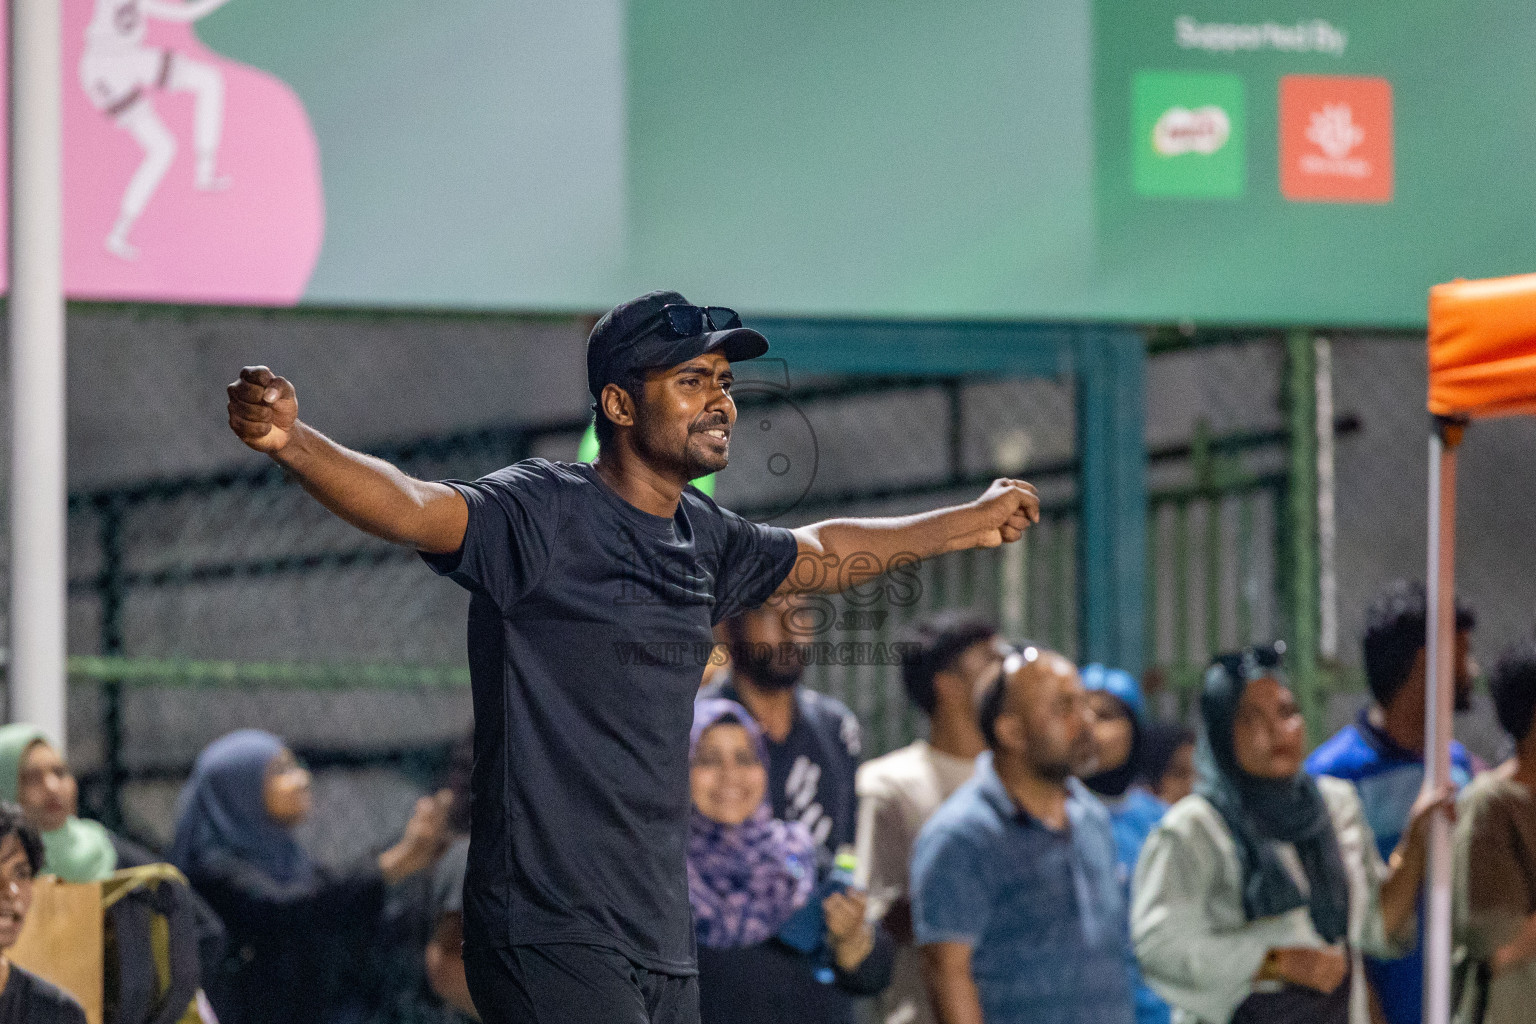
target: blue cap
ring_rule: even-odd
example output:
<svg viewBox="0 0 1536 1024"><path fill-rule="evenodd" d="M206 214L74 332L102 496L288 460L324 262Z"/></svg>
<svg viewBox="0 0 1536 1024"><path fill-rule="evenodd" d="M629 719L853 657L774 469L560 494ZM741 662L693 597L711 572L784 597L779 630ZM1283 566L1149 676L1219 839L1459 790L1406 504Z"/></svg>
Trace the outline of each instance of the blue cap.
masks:
<svg viewBox="0 0 1536 1024"><path fill-rule="evenodd" d="M1129 707L1132 713L1139 722L1146 722L1146 707L1141 688L1135 678L1125 670L1109 668L1101 664L1095 663L1083 667L1080 673L1085 689L1091 691L1103 691L1119 699Z"/></svg>

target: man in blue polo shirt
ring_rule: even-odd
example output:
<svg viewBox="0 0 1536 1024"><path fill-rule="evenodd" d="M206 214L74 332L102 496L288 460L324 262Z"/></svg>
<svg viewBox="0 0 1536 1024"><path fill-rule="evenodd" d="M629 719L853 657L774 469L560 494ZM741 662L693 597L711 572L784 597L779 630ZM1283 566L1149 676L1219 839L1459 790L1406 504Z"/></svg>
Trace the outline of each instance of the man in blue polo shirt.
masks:
<svg viewBox="0 0 1536 1024"><path fill-rule="evenodd" d="M978 757L974 776L944 803L920 832L912 862L912 920L937 1018L943 1024L1132 1024L1133 1000L1125 965L1131 956L1126 903L1117 872L1116 847L1107 811L1074 776L1091 769L1095 751L1087 696L1076 668L1060 654L1029 647L1008 656L998 677L984 688L978 715L989 750Z"/></svg>
<svg viewBox="0 0 1536 1024"><path fill-rule="evenodd" d="M1418 582L1398 581L1390 585L1367 610L1362 661L1373 702L1354 721L1319 747L1305 763L1310 774L1332 776L1354 782L1383 858L1388 858L1397 846L1424 781L1426 682L1426 601L1424 587ZM1418 945L1406 957L1389 961L1366 959L1366 972L1388 1024L1420 1024L1422 1013L1423 960ZM1458 711L1467 709L1476 672L1470 652L1470 635L1476 623L1474 610L1458 601L1456 608L1455 705ZM1452 778L1458 791L1472 779L1473 767L1466 749L1452 742Z"/></svg>

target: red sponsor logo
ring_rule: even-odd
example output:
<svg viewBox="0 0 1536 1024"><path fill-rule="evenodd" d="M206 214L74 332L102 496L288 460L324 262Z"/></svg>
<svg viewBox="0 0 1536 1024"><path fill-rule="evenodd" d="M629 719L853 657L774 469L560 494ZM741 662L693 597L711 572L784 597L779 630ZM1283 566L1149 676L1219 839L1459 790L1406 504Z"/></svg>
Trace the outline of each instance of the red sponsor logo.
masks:
<svg viewBox="0 0 1536 1024"><path fill-rule="evenodd" d="M1293 75L1280 79L1280 188L1285 198L1294 201L1384 203L1392 200L1393 184L1392 95L1390 82L1382 78L1364 77Z"/></svg>

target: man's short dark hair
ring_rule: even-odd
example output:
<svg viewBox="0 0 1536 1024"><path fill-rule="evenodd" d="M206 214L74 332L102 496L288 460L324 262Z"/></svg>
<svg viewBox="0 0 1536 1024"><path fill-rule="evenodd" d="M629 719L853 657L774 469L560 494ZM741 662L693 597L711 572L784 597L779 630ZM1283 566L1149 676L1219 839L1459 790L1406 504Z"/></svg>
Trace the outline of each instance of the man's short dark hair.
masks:
<svg viewBox="0 0 1536 1024"><path fill-rule="evenodd" d="M995 750L997 746L996 724L1005 709L1008 684L1007 662L1004 662L976 697L976 711L977 721L989 749ZM1033 647L1041 657L1050 652L1046 649L1025 640L1014 647L1015 651L1026 652Z"/></svg>
<svg viewBox="0 0 1536 1024"><path fill-rule="evenodd" d="M44 849L40 835L25 819L21 808L16 804L0 800L0 844L7 836L15 834L20 842L34 876L42 871L44 859Z"/></svg>
<svg viewBox="0 0 1536 1024"><path fill-rule="evenodd" d="M616 425L604 413L599 402L594 402L593 408L595 417L594 428L600 451L611 446L615 437ZM623 379L615 382L620 388L628 393L638 406L644 399L644 377L637 373L625 374Z"/></svg>
<svg viewBox="0 0 1536 1024"><path fill-rule="evenodd" d="M998 634L995 625L982 616L968 611L945 611L921 621L910 630L902 666L902 679L908 698L927 715L932 716L936 706L934 679L937 673L950 669L962 653L974 644L994 638Z"/></svg>
<svg viewBox="0 0 1536 1024"><path fill-rule="evenodd" d="M1388 586L1368 608L1362 645L1365 674L1371 694L1378 705L1384 706L1390 703L1406 684L1419 651L1425 647L1426 629L1426 592L1423 584L1417 581L1399 580ZM1476 614L1472 608L1458 599L1455 611L1455 628L1458 633L1469 632L1476 627Z"/></svg>
<svg viewBox="0 0 1536 1024"><path fill-rule="evenodd" d="M995 750L997 746L996 724L1002 713L1006 703L1007 673L1000 669L986 685L977 704L977 720L988 748Z"/></svg>
<svg viewBox="0 0 1536 1024"><path fill-rule="evenodd" d="M1518 742L1522 742L1530 732L1536 712L1536 640L1528 638L1513 644L1501 654L1489 677L1489 688L1500 726Z"/></svg>

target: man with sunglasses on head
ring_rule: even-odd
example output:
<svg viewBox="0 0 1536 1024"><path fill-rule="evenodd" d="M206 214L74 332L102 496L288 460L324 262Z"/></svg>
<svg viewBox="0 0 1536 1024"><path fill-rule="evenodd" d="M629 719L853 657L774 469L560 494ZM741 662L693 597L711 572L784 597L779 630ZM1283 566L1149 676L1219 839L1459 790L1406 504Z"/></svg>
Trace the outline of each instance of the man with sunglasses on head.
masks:
<svg viewBox="0 0 1536 1024"><path fill-rule="evenodd" d="M793 530L754 524L721 508L688 482L726 467L735 411L731 363L763 355L769 343L726 308L692 306L676 292L653 292L614 308L595 325L586 346L601 454L592 466L529 459L472 482L414 480L391 465L340 446L299 420L294 386L265 367L247 367L228 389L230 426L245 444L277 461L331 512L375 536L415 547L433 569L470 589L469 652L476 726L470 847L464 894L465 967L475 1006L489 1024L697 1024L698 996L685 856L689 825L688 754L693 700L719 621L778 595L835 592L868 578L868 557L881 563L1015 541L1038 519L1038 495L1025 482L1001 478L971 503L900 518L830 520Z"/></svg>

